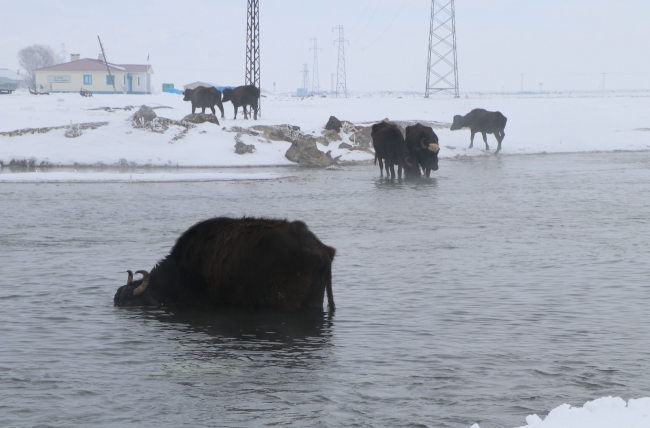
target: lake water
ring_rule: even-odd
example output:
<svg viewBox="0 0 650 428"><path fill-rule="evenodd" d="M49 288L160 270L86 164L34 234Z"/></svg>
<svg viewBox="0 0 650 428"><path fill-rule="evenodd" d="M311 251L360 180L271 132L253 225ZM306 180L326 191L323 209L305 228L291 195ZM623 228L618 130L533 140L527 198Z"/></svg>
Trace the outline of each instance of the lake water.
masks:
<svg viewBox="0 0 650 428"><path fill-rule="evenodd" d="M564 402L577 405L602 396L637 398L650 395L650 152L485 157L443 160L434 178L410 182L380 180L377 166L348 167L341 171L282 169L264 171L293 172L294 178L252 182L68 184L1 184L0 189L0 423L2 427L162 426L407 426L496 428L523 426L527 414L543 415ZM199 220L220 216L264 215L304 220L323 242L339 249L332 268L336 313L229 311L202 313L115 308L111 298L126 279L126 270L149 269L170 250L179 234Z"/></svg>

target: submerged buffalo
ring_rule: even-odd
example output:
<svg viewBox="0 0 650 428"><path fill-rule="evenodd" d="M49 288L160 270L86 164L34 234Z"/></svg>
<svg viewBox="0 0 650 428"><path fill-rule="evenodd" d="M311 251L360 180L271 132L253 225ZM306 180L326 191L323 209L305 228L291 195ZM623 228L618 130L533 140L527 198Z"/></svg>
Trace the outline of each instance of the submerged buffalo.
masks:
<svg viewBox="0 0 650 428"><path fill-rule="evenodd" d="M380 176L383 176L384 162L387 177L394 178L395 174L394 165L398 165L398 178L401 178L403 167L405 174L405 178L420 177L420 171L419 166L415 160L411 159L403 136L399 128L395 125L384 120L371 126L371 135L374 151L375 149L375 165L379 159Z"/></svg>
<svg viewBox="0 0 650 428"><path fill-rule="evenodd" d="M300 221L289 222L281 219L217 217L197 223L181 235L168 256L157 263L150 273L144 270L136 271L144 277L134 281L130 270L126 285L120 287L114 297L114 305L119 306L153 306L174 305L273 308L289 310L304 308L322 308L325 292L327 292L329 311L335 310L331 281L331 268L336 250L324 244Z"/></svg>
<svg viewBox="0 0 650 428"><path fill-rule="evenodd" d="M183 101L191 101L193 115L195 112L196 108L201 108L204 114L206 108L210 108L214 116L216 116L215 105L218 107L221 113L221 118L225 118L224 111L221 98L222 94L216 87L210 87L200 86L194 89L186 89L183 93L184 96Z"/></svg>
<svg viewBox="0 0 650 428"><path fill-rule="evenodd" d="M430 177L431 171L437 171L438 167L439 141L437 136L431 127L422 125L418 124L406 127L406 135L405 142L410 155L421 167L426 177Z"/></svg>
<svg viewBox="0 0 650 428"><path fill-rule="evenodd" d="M474 109L465 116L457 115L453 117L453 123L450 128L452 131L467 127L470 128L471 136L469 148L473 148L473 139L476 132L481 132L487 150L489 150L486 134L490 133L495 135L498 145L495 155L501 150L501 143L505 135L504 130L506 125L507 119L501 112L492 112L481 109Z"/></svg>

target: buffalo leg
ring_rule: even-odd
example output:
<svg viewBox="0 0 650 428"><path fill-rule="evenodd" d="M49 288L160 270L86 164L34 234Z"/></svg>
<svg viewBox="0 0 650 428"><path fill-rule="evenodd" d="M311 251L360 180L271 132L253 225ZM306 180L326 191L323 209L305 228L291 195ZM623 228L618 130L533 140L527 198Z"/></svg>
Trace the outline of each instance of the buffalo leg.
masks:
<svg viewBox="0 0 650 428"><path fill-rule="evenodd" d="M395 178L395 175L394 164L392 163L391 162L389 166L390 170L390 178Z"/></svg>
<svg viewBox="0 0 650 428"><path fill-rule="evenodd" d="M383 172L384 166L382 158L378 158L379 162L380 172L380 177L383 177Z"/></svg>
<svg viewBox="0 0 650 428"><path fill-rule="evenodd" d="M192 105L192 114L195 114L195 109L196 109L195 105Z"/></svg>
<svg viewBox="0 0 650 428"><path fill-rule="evenodd" d="M244 116L247 121L249 117L246 105L244 105L243 108Z"/></svg>
<svg viewBox="0 0 650 428"><path fill-rule="evenodd" d="M485 132L481 132L486 148L486 150L490 150L489 147L489 146L487 142L487 137Z"/></svg>
<svg viewBox="0 0 650 428"><path fill-rule="evenodd" d="M212 112L212 113L216 118L216 111L214 107L215 106L211 106L210 108Z"/></svg>
<svg viewBox="0 0 650 428"><path fill-rule="evenodd" d="M401 179L402 177L402 165L398 165L398 178Z"/></svg>
<svg viewBox="0 0 650 428"><path fill-rule="evenodd" d="M469 149L473 148L473 141L475 134L475 132L473 131L471 131L471 136L469 148L471 148Z"/></svg>
<svg viewBox="0 0 650 428"><path fill-rule="evenodd" d="M219 102L218 100L217 105L221 113L221 118L224 119L225 119L225 117L223 105L220 100Z"/></svg>
<svg viewBox="0 0 650 428"><path fill-rule="evenodd" d="M202 107L202 114L205 114L205 107Z"/></svg>
<svg viewBox="0 0 650 428"><path fill-rule="evenodd" d="M237 109L238 109L236 105L233 104L234 110L234 119L236 119L237 113Z"/></svg>
<svg viewBox="0 0 650 428"><path fill-rule="evenodd" d="M430 178L431 168L428 168L428 166L425 170L426 177L429 178Z"/></svg>

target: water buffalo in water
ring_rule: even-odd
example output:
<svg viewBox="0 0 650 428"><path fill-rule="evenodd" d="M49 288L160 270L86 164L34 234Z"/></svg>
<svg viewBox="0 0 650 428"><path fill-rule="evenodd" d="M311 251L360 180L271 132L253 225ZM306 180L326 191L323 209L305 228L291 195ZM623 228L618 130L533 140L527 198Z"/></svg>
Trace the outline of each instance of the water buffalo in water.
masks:
<svg viewBox="0 0 650 428"><path fill-rule="evenodd" d="M464 116L458 115L454 116L452 125L450 128L452 131L467 127L471 129L471 140L469 148L473 148L473 139L476 132L481 132L487 150L490 150L487 141L486 133L494 134L498 143L498 147L495 154L498 154L501 149L501 143L505 135L504 130L506 125L507 119L501 112L490 112L483 109L475 109Z"/></svg>
<svg viewBox="0 0 650 428"><path fill-rule="evenodd" d="M394 124L389 123L385 120L371 126L371 136L375 153L375 165L379 159L380 175L383 177L384 161L386 165L386 175L392 178L395 177L394 165L398 165L398 178L401 178L402 168L404 168L405 178L420 177L420 172L419 167L414 159L411 158L402 134L399 128Z"/></svg>
<svg viewBox="0 0 650 428"><path fill-rule="evenodd" d="M225 118L221 97L221 91L213 87L200 86L194 89L186 89L183 93L184 96L183 101L191 101L192 107L192 114L194 114L196 108L202 108L202 113L205 113L206 106L207 108L208 106L216 117L216 112L214 106L217 105L221 113L221 118Z"/></svg>
<svg viewBox="0 0 650 428"><path fill-rule="evenodd" d="M289 222L281 219L249 218L238 219L219 217L197 223L180 236L168 256L157 263L150 273L144 270L136 271L144 277L134 281L130 270L126 285L120 287L114 297L114 306L160 306L167 305L273 308L289 310L304 308L322 308L324 295L327 291L329 311L335 310L331 284L331 267L336 249L325 245L300 221Z"/></svg>
<svg viewBox="0 0 650 428"><path fill-rule="evenodd" d="M260 96L260 89L252 85L235 87L235 89L225 88L223 92L223 102L231 101L234 107L234 119L236 119L237 111L239 107L243 107L245 119L248 119L248 116L246 106L250 105L254 113L254 119L257 120L258 108L258 103Z"/></svg>
<svg viewBox="0 0 650 428"><path fill-rule="evenodd" d="M431 170L437 171L438 167L439 141L437 136L431 127L425 126L418 124L406 127L406 135L405 142L411 158L414 158L417 163L421 166L426 177L430 177Z"/></svg>

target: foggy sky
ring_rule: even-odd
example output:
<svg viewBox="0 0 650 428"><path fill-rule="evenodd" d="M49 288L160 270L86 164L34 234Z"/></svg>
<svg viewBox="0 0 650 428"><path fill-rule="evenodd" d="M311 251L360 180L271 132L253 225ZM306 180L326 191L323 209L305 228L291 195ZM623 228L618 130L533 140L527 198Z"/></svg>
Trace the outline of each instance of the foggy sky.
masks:
<svg viewBox="0 0 650 428"><path fill-rule="evenodd" d="M456 19L460 91L519 91L523 72L524 91L538 91L542 82L544 91L567 90L601 90L605 72L606 90L650 89L650 33L647 22L650 17L650 0L457 0ZM58 52L64 42L68 53L79 53L83 57L97 58L99 51L97 35L101 36L109 61L116 63L146 63L147 54L155 71L154 84L173 83L178 87L195 80L204 80L223 85L241 85L244 81L246 26L246 0L195 0L175 1L113 0L109 2L70 0L27 1L2 4L0 68L18 69L17 50L32 44L49 44ZM271 92L275 81L277 92L292 92L301 85L303 63L312 69L313 53L310 49L310 38L318 38L320 88L330 89L330 75L336 72L337 50L333 42L338 36L333 27L343 25L345 30L347 82L348 91L405 90L423 91L425 84L430 11L430 0L262 0L260 6L261 86Z"/></svg>

